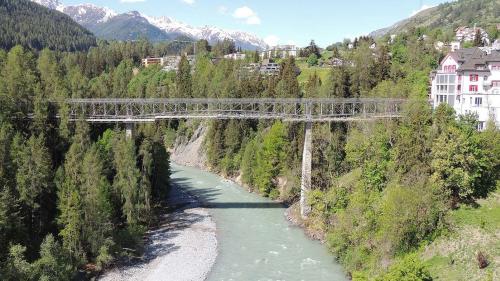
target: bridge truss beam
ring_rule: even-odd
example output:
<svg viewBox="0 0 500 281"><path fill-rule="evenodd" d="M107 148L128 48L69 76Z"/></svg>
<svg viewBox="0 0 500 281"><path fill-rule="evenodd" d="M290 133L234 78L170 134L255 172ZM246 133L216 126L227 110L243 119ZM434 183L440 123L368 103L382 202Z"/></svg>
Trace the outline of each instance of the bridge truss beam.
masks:
<svg viewBox="0 0 500 281"><path fill-rule="evenodd" d="M132 123L151 122L168 119L263 119L291 121L334 122L357 121L399 117L401 106L404 101L396 99L71 99L66 102L70 108L70 120L84 119L89 122L104 123Z"/></svg>

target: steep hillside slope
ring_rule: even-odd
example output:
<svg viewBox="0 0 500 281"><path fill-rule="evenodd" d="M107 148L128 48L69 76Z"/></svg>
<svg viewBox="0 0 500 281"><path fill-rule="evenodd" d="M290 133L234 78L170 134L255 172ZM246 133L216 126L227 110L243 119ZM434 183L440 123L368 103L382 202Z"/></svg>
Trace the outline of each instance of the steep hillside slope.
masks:
<svg viewBox="0 0 500 281"><path fill-rule="evenodd" d="M390 27L385 28L372 32L370 35L374 37L380 37L389 34L395 34L406 31L412 28L422 27L435 28L453 28L466 25L471 26L475 24L484 28L493 27L500 22L500 1L496 0L459 0L459 1L447 3L425 10L407 19L401 21Z"/></svg>
<svg viewBox="0 0 500 281"><path fill-rule="evenodd" d="M0 48L9 49L15 45L20 44L28 48L39 50L45 48L64 51L75 51L86 50L91 46L96 45L96 39L90 32L76 23L69 17L57 11L52 10L27 0L2 0L0 3Z"/></svg>

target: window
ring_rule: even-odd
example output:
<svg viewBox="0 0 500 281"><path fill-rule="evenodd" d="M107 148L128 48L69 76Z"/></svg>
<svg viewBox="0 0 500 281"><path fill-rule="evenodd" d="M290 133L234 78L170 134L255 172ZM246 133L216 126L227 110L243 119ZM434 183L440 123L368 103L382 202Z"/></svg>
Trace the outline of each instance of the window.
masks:
<svg viewBox="0 0 500 281"><path fill-rule="evenodd" d="M448 66L444 66L444 72L449 73L456 72L456 66L454 65L446 65Z"/></svg>
<svg viewBox="0 0 500 281"><path fill-rule="evenodd" d="M482 98L480 97L476 97L474 101L474 105L477 106L481 106L482 104Z"/></svg>
<svg viewBox="0 0 500 281"><path fill-rule="evenodd" d="M456 97L456 101L460 103L460 97L462 96L458 95Z"/></svg>
<svg viewBox="0 0 500 281"><path fill-rule="evenodd" d="M444 85L439 85L438 88L438 92L441 93L447 93L448 89L448 86Z"/></svg>
<svg viewBox="0 0 500 281"><path fill-rule="evenodd" d="M477 82L478 80L478 75L475 75L471 74L470 77L470 81L473 82Z"/></svg>
<svg viewBox="0 0 500 281"><path fill-rule="evenodd" d="M438 104L441 103L447 103L447 95L437 95L436 97L436 101Z"/></svg>
<svg viewBox="0 0 500 281"><path fill-rule="evenodd" d="M479 121L477 127L478 131L480 131L484 130L485 124L485 122Z"/></svg>
<svg viewBox="0 0 500 281"><path fill-rule="evenodd" d="M461 90L461 85L458 85L457 87L457 91L460 92Z"/></svg>
<svg viewBox="0 0 500 281"><path fill-rule="evenodd" d="M470 85L469 88L469 92L478 92L478 86L476 85Z"/></svg>
<svg viewBox="0 0 500 281"><path fill-rule="evenodd" d="M492 81L492 87L500 87L500 81Z"/></svg>

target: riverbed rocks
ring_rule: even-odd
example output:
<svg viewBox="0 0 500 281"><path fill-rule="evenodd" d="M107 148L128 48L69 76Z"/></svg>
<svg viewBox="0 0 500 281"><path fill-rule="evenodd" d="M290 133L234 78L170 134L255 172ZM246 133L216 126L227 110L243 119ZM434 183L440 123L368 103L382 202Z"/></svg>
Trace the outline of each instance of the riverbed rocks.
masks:
<svg viewBox="0 0 500 281"><path fill-rule="evenodd" d="M159 228L149 231L148 236L149 243L145 246L145 253L140 262L131 265L118 267L109 271L99 280L110 281L151 281L164 280L187 281L200 281L205 280L215 262L217 255L217 249L216 226L208 211L200 206L195 198L184 192L174 185L170 193L168 206L172 206L175 210L164 217L164 222Z"/></svg>

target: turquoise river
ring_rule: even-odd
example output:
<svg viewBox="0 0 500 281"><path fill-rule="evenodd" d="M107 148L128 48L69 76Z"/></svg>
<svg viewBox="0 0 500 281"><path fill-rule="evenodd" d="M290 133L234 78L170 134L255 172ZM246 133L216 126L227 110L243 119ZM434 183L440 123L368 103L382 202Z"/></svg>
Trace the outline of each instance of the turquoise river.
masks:
<svg viewBox="0 0 500 281"><path fill-rule="evenodd" d="M217 225L218 255L216 262L209 276L208 281L234 281L275 280L342 281L347 280L341 266L335 262L335 258L327 251L326 247L318 242L308 239L301 229L290 225L285 218L284 213L285 209L282 205L248 192L243 188L216 175L193 168L172 165L172 181L197 197L210 212Z"/></svg>

